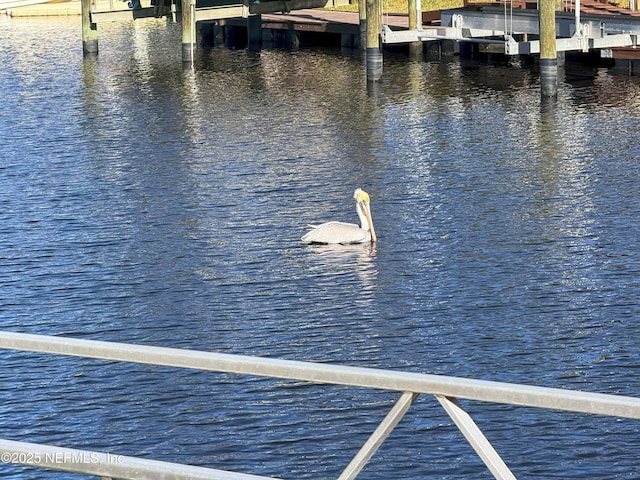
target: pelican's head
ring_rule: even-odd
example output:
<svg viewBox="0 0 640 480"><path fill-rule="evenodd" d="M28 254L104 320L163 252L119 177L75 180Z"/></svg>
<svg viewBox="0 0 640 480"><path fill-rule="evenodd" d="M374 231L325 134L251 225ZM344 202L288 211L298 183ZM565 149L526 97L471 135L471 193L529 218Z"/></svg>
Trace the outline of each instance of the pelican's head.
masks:
<svg viewBox="0 0 640 480"><path fill-rule="evenodd" d="M358 204L359 203L364 200L368 205L370 202L370 198L368 194L366 192L359 188L357 188L354 192L354 198Z"/></svg>
<svg viewBox="0 0 640 480"><path fill-rule="evenodd" d="M376 242L377 240L373 224L370 208L370 197L366 192L359 188L354 191L354 198L356 201L358 214L361 220L361 224L362 228L369 231L371 236L371 242Z"/></svg>

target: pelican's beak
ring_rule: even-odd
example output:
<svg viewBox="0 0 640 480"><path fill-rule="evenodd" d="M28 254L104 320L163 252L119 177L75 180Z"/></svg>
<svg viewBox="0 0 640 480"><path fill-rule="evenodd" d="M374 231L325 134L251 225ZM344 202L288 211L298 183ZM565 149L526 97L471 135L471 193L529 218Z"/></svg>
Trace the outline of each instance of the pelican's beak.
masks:
<svg viewBox="0 0 640 480"><path fill-rule="evenodd" d="M361 200L360 203L361 208L365 215L368 224L371 237L371 242L374 243L378 240L377 239L374 228L370 208L369 203L364 200Z"/></svg>

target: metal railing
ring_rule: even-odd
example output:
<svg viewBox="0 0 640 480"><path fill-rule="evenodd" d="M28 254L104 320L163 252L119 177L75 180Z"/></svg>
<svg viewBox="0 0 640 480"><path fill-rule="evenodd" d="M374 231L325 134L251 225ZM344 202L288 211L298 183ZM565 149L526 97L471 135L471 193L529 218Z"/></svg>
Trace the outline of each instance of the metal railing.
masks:
<svg viewBox="0 0 640 480"><path fill-rule="evenodd" d="M0 332L0 348L18 350L229 373L394 391L402 393L399 399L340 476L339 480L354 479L411 406L412 402L421 394L433 394L493 474L498 479L515 479L515 477L472 419L458 404L457 399L468 399L486 402L640 419L640 398L523 385L436 375L265 358L189 350L7 332ZM0 440L0 459L4 463L12 463L119 479L148 479L169 478L177 480L198 479L237 480L266 479L271 478L84 450L77 450L47 445Z"/></svg>

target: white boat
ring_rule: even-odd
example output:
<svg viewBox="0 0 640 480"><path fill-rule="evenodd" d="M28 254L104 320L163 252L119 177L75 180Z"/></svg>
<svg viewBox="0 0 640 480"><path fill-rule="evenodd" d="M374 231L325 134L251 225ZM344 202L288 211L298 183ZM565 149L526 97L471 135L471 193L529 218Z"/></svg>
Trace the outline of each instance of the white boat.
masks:
<svg viewBox="0 0 640 480"><path fill-rule="evenodd" d="M0 11L5 10L21 7L39 4L50 3L61 3L67 0L0 0Z"/></svg>

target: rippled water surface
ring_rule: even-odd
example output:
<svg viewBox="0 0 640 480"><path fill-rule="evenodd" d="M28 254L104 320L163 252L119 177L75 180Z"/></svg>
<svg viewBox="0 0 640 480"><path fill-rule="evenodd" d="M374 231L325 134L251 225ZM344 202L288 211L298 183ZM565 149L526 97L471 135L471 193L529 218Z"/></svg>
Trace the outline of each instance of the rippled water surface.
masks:
<svg viewBox="0 0 640 480"><path fill-rule="evenodd" d="M155 20L100 26L100 58L82 61L79 20L12 20L0 17L0 326L6 330L433 373L638 396L640 389L638 343L640 336L640 148L637 140L640 111L640 81L601 69L569 68L553 108L540 108L537 74L523 65L490 66L454 59L412 61L388 54L382 81L367 90L360 53L309 49L252 53L218 47L198 53L195 70L182 69L179 27ZM284 478L335 479L397 398L394 394L154 367L3 351L0 390L0 422L4 438L96 450ZM518 478L640 478L638 421L462 402ZM492 478L434 398L420 398L363 472L364 479L447 479ZM330 219L357 221L352 194L357 186L370 192L378 242L375 246L313 247L299 242L308 224ZM69 478L64 475L2 464L3 479Z"/></svg>

